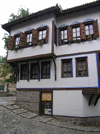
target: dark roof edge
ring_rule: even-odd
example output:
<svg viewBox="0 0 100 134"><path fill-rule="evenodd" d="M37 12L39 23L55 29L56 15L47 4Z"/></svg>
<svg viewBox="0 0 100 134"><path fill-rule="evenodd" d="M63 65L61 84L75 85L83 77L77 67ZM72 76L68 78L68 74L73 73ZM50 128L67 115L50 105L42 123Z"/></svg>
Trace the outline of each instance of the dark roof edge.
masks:
<svg viewBox="0 0 100 134"><path fill-rule="evenodd" d="M78 6L71 8L63 10L62 13L63 14L71 13L76 11L83 10L89 8L100 6L100 0L98 1L96 1L89 3Z"/></svg>
<svg viewBox="0 0 100 134"><path fill-rule="evenodd" d="M2 28L9 32L10 32L11 27L19 23L25 22L34 18L36 18L42 15L46 14L53 13L57 16L63 15L77 11L87 9L85 8L97 7L95 6L100 6L100 0L99 1L95 1L91 3L89 3L75 7L64 10L60 10L59 6L58 5L42 10L35 13L33 13L25 17L18 19L14 21L10 22L7 23L2 25Z"/></svg>

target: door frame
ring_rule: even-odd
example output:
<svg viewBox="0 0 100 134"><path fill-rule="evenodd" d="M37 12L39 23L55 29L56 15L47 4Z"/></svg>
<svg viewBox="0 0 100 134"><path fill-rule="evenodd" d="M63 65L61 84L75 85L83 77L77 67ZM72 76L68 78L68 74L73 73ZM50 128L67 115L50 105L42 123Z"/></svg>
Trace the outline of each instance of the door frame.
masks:
<svg viewBox="0 0 100 134"><path fill-rule="evenodd" d="M45 115L48 116L52 116L53 114L53 91L49 90L41 90L40 93L40 97L39 110L39 115L44 115L46 114L42 114L42 93L51 93L51 115Z"/></svg>

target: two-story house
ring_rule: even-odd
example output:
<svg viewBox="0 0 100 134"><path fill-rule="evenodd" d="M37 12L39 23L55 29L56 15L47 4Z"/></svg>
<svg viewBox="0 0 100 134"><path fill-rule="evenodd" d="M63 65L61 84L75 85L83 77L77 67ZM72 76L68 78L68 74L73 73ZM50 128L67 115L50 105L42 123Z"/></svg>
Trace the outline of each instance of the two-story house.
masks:
<svg viewBox="0 0 100 134"><path fill-rule="evenodd" d="M8 46L7 61L9 63L15 68L17 76L17 81L16 85L17 95L16 100L17 104L26 109L28 109L41 115L57 115L64 116L85 117L89 117L100 116L100 1L96 1L94 2L79 6L64 10L63 10L57 5L29 15L25 17L2 25L2 28L10 33L10 38Z"/></svg>

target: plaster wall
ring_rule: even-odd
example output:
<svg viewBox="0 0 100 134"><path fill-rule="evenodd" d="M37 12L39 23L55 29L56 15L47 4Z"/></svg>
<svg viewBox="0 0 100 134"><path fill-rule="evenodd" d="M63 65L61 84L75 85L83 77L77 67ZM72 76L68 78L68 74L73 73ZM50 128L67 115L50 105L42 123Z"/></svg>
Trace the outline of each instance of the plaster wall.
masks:
<svg viewBox="0 0 100 134"><path fill-rule="evenodd" d="M73 14L68 14L64 16L58 17L56 23L57 21L56 26L59 27L64 24L70 25L74 22L77 21L81 23L85 20L87 19L91 19L95 20L98 19L98 23L99 35L100 36L100 11L99 6L98 8L92 9L83 10L79 12L71 13ZM58 46L54 46L55 54L57 55L70 54L75 53L79 53L93 51L100 50L100 37L98 38L95 40L82 42L78 43L74 43L65 45Z"/></svg>
<svg viewBox="0 0 100 134"><path fill-rule="evenodd" d="M23 89L28 88L36 89L41 88L41 89L56 88L88 88L88 87L90 88L95 87L93 88L98 88L99 84L98 75L97 60L96 53L92 53L90 54L86 54L76 55L64 57L60 57L56 59L57 71L57 78L56 82L55 79L54 64L52 60L51 62L50 79L40 79L40 80L39 82L36 78L36 80L28 80L30 81L25 80L21 80L18 82L17 83L17 88L25 88ZM86 77L76 77L76 58L80 58L78 57L87 57L88 69L88 76ZM73 76L69 78L62 78L61 75L61 70L62 66L61 65L61 60L64 59L72 59L72 72ZM41 65L41 62L40 63Z"/></svg>
<svg viewBox="0 0 100 134"><path fill-rule="evenodd" d="M42 16L41 17L33 20L28 21L28 22L16 25L17 26L12 27L11 32L11 36L14 36L17 32L21 31L19 32L26 32L24 31L30 28L36 29L40 26L42 25L46 25L49 26L49 32L48 43L43 45L44 46L34 46L26 48L20 49L16 52L11 50L8 51L8 55L7 60L15 59L19 58L28 57L39 55L51 53L51 47L52 31L52 20L54 20L54 15L52 14L48 15Z"/></svg>
<svg viewBox="0 0 100 134"><path fill-rule="evenodd" d="M96 97L96 95L95 95L93 100L90 106L88 105L90 96L84 95L83 97L82 92L83 91L74 90L76 91L71 90L73 91L68 90L70 91L63 91L59 90L61 91L53 91L53 115L71 116L78 117L89 117L100 116L100 98L96 106L94 106L94 103L93 103Z"/></svg>

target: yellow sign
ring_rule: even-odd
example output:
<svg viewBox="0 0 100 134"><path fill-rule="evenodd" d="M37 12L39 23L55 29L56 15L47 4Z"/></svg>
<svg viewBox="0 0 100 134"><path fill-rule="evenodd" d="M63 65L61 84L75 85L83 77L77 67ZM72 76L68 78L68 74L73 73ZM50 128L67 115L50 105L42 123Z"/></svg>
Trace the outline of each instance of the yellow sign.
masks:
<svg viewBox="0 0 100 134"><path fill-rule="evenodd" d="M51 101L51 93L42 93L42 101Z"/></svg>

